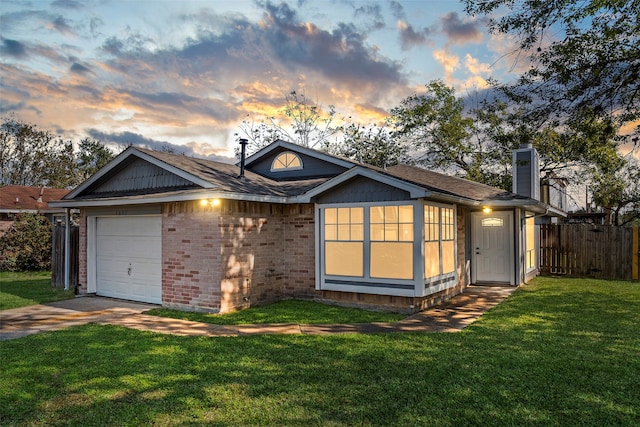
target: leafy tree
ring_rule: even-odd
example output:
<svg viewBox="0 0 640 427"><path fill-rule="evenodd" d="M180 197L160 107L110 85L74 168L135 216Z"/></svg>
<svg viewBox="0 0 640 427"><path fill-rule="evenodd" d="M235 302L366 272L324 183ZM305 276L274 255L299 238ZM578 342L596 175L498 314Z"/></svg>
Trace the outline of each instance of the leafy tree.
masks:
<svg viewBox="0 0 640 427"><path fill-rule="evenodd" d="M73 144L69 141L64 141L47 131L38 130L35 125L29 124L13 118L5 118L0 126L0 185L44 186L65 188L76 184L74 165L75 160L74 155Z"/></svg>
<svg viewBox="0 0 640 427"><path fill-rule="evenodd" d="M269 117L257 121L253 119L243 121L239 127L242 134L247 137L249 143L247 148L250 152L254 152L279 139L283 139L305 147L321 149L330 145L329 138L337 131L332 125L336 113L335 108L332 104L325 113L318 103L308 99L304 94L293 90L285 96L285 106L281 112L281 117Z"/></svg>
<svg viewBox="0 0 640 427"><path fill-rule="evenodd" d="M533 65L515 83L502 85L493 82L514 100L529 107L530 119L539 123L552 118L558 123L566 121L577 123L585 118L602 120L613 119L618 127L640 120L640 18L640 0L589 0L578 2L566 0L543 2L536 0L526 0L515 2L511 0L465 0L467 14L489 17L489 28L492 33L516 36L519 41L517 53L519 58L525 57ZM640 130L638 125L633 140L637 143Z"/></svg>
<svg viewBox="0 0 640 427"><path fill-rule="evenodd" d="M607 223L615 225L626 225L637 221L640 217L640 163L631 157L628 157L612 172L594 174L591 189L593 193L593 200L598 206L602 207L607 215Z"/></svg>
<svg viewBox="0 0 640 427"><path fill-rule="evenodd" d="M332 145L329 149L332 153L352 159L359 162L383 168L397 164L405 159L407 147L399 143L392 132L386 125L380 126L364 126L356 123L352 123L341 128L342 136L341 141Z"/></svg>
<svg viewBox="0 0 640 427"><path fill-rule="evenodd" d="M51 225L47 218L42 215L33 213L21 213L14 216L14 223L0 239L0 271L37 271L50 269L52 244Z"/></svg>
<svg viewBox="0 0 640 427"><path fill-rule="evenodd" d="M0 128L0 185L46 186L56 188L68 188L78 185L96 172L107 163L114 158L114 153L101 142L85 138L79 142L77 151L74 150L74 144L70 141L65 141L48 131L40 130L34 125L10 117L4 118Z"/></svg>
<svg viewBox="0 0 640 427"><path fill-rule="evenodd" d="M114 158L114 153L107 147L99 141L93 140L88 138L84 138L79 143L78 151L76 155L77 159L77 166L79 178L82 181L86 180Z"/></svg>

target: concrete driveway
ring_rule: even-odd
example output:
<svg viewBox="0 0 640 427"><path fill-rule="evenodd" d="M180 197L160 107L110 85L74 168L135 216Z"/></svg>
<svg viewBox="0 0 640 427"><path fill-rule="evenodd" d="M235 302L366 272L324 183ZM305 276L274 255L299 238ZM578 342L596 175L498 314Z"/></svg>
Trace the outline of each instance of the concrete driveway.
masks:
<svg viewBox="0 0 640 427"><path fill-rule="evenodd" d="M0 340L12 339L38 333L57 330L93 322L104 323L109 323L113 320L138 315L144 311L159 307L157 305L133 302L109 298L90 296L92 297L82 297L50 303L0 311Z"/></svg>

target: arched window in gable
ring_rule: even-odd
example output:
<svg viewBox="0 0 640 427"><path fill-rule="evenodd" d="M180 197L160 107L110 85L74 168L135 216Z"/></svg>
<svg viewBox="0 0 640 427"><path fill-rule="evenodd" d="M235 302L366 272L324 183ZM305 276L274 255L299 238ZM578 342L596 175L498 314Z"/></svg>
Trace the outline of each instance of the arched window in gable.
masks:
<svg viewBox="0 0 640 427"><path fill-rule="evenodd" d="M303 168L302 161L298 155L292 152L287 151L279 154L274 160L271 166L271 171L275 171L298 170Z"/></svg>

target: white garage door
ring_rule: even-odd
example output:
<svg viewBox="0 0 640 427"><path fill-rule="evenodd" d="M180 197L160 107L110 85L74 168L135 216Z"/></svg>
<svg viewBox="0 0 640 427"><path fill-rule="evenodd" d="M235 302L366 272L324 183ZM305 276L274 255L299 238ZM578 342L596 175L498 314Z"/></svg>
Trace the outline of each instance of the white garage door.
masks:
<svg viewBox="0 0 640 427"><path fill-rule="evenodd" d="M96 218L96 291L98 295L157 304L162 304L161 253L161 216L130 216L128 217Z"/></svg>

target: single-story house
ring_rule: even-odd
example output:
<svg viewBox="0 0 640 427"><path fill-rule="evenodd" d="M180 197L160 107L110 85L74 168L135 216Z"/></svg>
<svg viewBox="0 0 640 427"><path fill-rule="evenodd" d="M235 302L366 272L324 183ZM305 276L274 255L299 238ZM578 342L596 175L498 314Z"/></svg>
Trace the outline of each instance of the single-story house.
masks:
<svg viewBox="0 0 640 427"><path fill-rule="evenodd" d="M501 283L517 286L537 274L534 217L564 214L534 198L470 181L402 164L384 170L279 140L246 158L241 167L207 160L131 147L54 205L80 209L80 292L154 303L178 309L224 312L288 298L312 299L342 304L413 313L461 292L468 284ZM514 166L536 166L534 148L518 150ZM537 175L527 177L524 171L515 179L533 195L539 186Z"/></svg>
<svg viewBox="0 0 640 427"><path fill-rule="evenodd" d="M69 193L70 190L54 188L11 185L0 187L0 236L6 233L13 223L15 215L22 213L39 213L46 216L52 223L59 219L64 221L65 215L65 208L53 208L48 205L49 201L59 200Z"/></svg>

